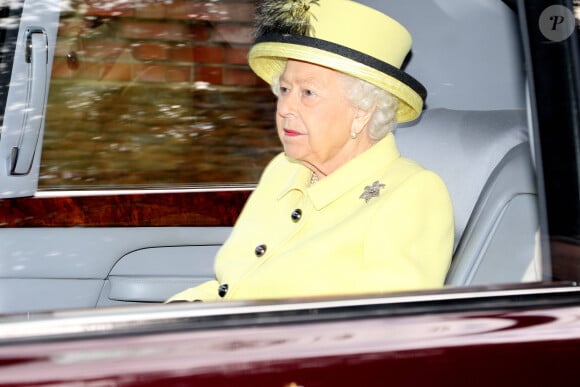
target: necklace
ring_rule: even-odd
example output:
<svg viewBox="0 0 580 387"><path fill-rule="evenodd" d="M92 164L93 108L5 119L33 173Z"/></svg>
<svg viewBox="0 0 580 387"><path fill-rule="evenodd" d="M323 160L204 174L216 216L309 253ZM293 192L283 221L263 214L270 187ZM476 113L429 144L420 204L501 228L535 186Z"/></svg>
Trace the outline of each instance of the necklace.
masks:
<svg viewBox="0 0 580 387"><path fill-rule="evenodd" d="M319 180L318 176L313 172L311 176L310 183L310 185L312 185L318 182Z"/></svg>

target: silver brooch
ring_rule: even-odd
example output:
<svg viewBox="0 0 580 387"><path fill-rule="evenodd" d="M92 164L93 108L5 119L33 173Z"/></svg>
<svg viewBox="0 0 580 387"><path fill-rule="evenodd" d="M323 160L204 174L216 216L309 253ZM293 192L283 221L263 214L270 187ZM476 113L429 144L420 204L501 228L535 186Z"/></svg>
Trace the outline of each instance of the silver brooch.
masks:
<svg viewBox="0 0 580 387"><path fill-rule="evenodd" d="M366 204L370 199L374 197L378 197L380 193L380 189L384 188L386 186L378 181L376 181L371 185L367 186L364 188L364 192L361 194L359 198L364 199Z"/></svg>

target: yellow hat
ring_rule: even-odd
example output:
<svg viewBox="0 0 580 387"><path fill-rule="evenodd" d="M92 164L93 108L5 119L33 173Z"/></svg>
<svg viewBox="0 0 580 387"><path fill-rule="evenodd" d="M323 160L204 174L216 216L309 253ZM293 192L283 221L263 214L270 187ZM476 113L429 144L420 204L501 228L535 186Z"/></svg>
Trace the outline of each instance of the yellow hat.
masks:
<svg viewBox="0 0 580 387"><path fill-rule="evenodd" d="M309 62L330 68L364 80L389 92L400 100L396 119L401 122L411 121L420 115L427 94L424 86L415 79L400 69L403 62L410 50L412 41L410 34L401 24L381 12L351 0L266 0L258 2L257 17L256 40L248 55L249 64L253 71L266 82L271 83L274 76L280 74L284 69L287 59L294 59Z"/></svg>

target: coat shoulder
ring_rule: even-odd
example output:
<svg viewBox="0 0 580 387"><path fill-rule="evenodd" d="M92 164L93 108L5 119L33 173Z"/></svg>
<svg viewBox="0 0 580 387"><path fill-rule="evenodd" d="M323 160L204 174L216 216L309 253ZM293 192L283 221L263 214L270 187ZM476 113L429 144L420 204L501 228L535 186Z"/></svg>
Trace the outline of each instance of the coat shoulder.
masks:
<svg viewBox="0 0 580 387"><path fill-rule="evenodd" d="M262 173L260 180L262 180L270 176L270 175L278 173L281 169L288 168L290 164L284 152L278 154L267 164Z"/></svg>

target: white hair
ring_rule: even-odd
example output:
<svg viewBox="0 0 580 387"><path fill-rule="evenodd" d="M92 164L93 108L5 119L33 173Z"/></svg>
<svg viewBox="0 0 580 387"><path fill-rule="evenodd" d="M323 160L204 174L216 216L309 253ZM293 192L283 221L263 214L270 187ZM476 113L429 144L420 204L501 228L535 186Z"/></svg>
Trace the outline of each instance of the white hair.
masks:
<svg viewBox="0 0 580 387"><path fill-rule="evenodd" d="M366 81L340 72L338 72L340 78L343 82L345 89L345 95L349 102L356 108L367 111L375 107L367 125L368 130L368 134L371 140L377 141L383 138L394 129L397 123L396 114L399 102L397 98L390 93ZM281 73L273 77L271 87L274 94L279 98L280 90L280 81Z"/></svg>

